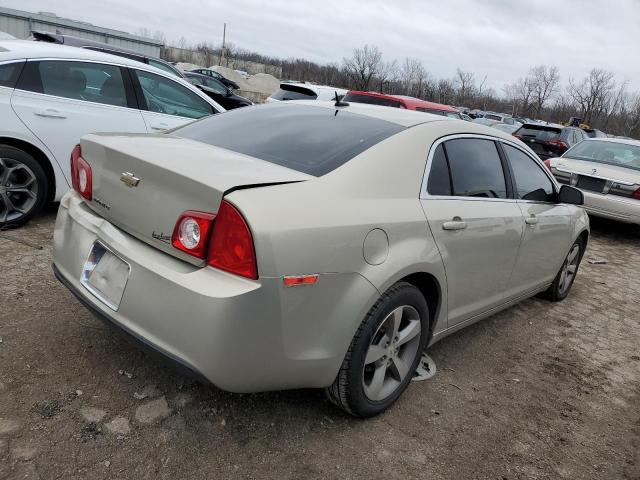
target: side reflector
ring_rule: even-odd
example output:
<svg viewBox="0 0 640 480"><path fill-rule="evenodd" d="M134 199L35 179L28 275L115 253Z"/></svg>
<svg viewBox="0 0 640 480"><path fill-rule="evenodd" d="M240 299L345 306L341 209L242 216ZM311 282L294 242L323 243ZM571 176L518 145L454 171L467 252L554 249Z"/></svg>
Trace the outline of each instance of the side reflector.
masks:
<svg viewBox="0 0 640 480"><path fill-rule="evenodd" d="M307 285L315 284L318 280L319 274L314 274L312 275L290 276L284 276L283 281L284 285L288 287L290 286Z"/></svg>

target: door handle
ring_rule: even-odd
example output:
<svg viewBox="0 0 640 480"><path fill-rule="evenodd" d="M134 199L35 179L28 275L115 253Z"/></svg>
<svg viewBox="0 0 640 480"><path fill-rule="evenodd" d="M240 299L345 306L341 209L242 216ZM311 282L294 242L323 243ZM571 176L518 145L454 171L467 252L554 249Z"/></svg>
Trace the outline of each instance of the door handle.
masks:
<svg viewBox="0 0 640 480"><path fill-rule="evenodd" d="M526 224L532 226L536 225L539 221L538 218L532 215L532 216L526 218L525 221Z"/></svg>
<svg viewBox="0 0 640 480"><path fill-rule="evenodd" d="M150 125L150 128L154 130L163 131L169 129L170 127L168 124L164 123L155 123Z"/></svg>
<svg viewBox="0 0 640 480"><path fill-rule="evenodd" d="M42 110L37 110L33 113L38 116L48 118L57 118L64 119L68 117L63 113L57 110L53 109L40 109Z"/></svg>
<svg viewBox="0 0 640 480"><path fill-rule="evenodd" d="M444 222L442 225L443 230L451 230L449 231L461 230L466 229L467 225L460 217L456 216L450 221Z"/></svg>

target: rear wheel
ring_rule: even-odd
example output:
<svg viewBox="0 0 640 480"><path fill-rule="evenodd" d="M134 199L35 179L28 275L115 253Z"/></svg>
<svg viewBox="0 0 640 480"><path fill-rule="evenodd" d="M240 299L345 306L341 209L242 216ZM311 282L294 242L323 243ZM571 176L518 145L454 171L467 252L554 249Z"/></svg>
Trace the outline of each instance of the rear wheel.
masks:
<svg viewBox="0 0 640 480"><path fill-rule="evenodd" d="M383 294L366 316L355 335L339 372L332 386L327 389L329 399L340 408L354 416L369 417L383 412L395 402L407 387L412 378L428 338L429 326L429 315L426 301L418 289L410 284L401 281Z"/></svg>
<svg viewBox="0 0 640 480"><path fill-rule="evenodd" d="M584 244L581 238L577 238L571 248L561 268L550 287L543 293L543 297L555 302L563 300L567 297L576 277L583 253Z"/></svg>
<svg viewBox="0 0 640 480"><path fill-rule="evenodd" d="M0 144L0 227L15 226L23 224L35 215L43 206L47 198L48 186L45 172L37 161L30 155L23 151L16 148Z"/></svg>

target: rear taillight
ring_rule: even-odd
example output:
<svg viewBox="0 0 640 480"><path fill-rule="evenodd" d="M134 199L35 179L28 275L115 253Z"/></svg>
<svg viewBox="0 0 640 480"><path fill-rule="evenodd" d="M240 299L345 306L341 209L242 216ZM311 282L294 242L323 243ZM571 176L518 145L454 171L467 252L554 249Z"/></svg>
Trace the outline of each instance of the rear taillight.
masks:
<svg viewBox="0 0 640 480"><path fill-rule="evenodd" d="M568 146L564 141L560 140L550 140L546 142L546 144L558 147L559 148L568 149Z"/></svg>
<svg viewBox="0 0 640 480"><path fill-rule="evenodd" d="M175 226L172 236L172 245L176 248L198 258L205 259L206 257L210 234L215 215L207 212L191 211L185 211L179 218Z"/></svg>
<svg viewBox="0 0 640 480"><path fill-rule="evenodd" d="M209 246L208 257L208 264L216 268L248 278L253 279L258 279L257 265L253 241L249 227L240 213L234 206L223 199L217 214Z"/></svg>
<svg viewBox="0 0 640 480"><path fill-rule="evenodd" d="M547 159L543 161L544 164L549 171L551 171L551 160L549 159Z"/></svg>
<svg viewBox="0 0 640 480"><path fill-rule="evenodd" d="M640 188L639 188L632 194L632 198L640 200Z"/></svg>
<svg viewBox="0 0 640 480"><path fill-rule="evenodd" d="M258 279L256 259L252 235L246 222L237 209L227 201L223 199L217 214L195 211L185 211L179 218L174 228L172 236L172 246L195 257L207 260L208 265L237 275L252 279Z"/></svg>
<svg viewBox="0 0 640 480"><path fill-rule="evenodd" d="M82 156L81 145L76 145L71 154L71 167L72 187L83 197L88 200L92 200L92 171L91 167Z"/></svg>

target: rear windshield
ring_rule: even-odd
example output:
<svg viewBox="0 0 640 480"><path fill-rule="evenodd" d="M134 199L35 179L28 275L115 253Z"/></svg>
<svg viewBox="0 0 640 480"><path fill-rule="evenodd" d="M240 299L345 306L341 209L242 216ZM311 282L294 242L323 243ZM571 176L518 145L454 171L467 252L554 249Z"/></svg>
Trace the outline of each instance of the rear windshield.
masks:
<svg viewBox="0 0 640 480"><path fill-rule="evenodd" d="M405 128L397 124L366 116L317 106L283 103L272 103L240 109L209 117L174 130L173 134L244 154L286 167L312 176L321 176L336 169L364 151Z"/></svg>
<svg viewBox="0 0 640 480"><path fill-rule="evenodd" d="M502 121L502 117L498 115L490 114L485 114L484 118L490 119L493 120Z"/></svg>
<svg viewBox="0 0 640 480"><path fill-rule="evenodd" d="M417 111L434 114L437 115L445 116L448 112L447 112L443 110L432 109L423 107L416 107L416 111Z"/></svg>
<svg viewBox="0 0 640 480"><path fill-rule="evenodd" d="M546 141L555 139L559 138L561 133L561 129L553 127L544 126L528 125L523 125L515 134L519 136L523 136L529 138L534 138L541 141Z"/></svg>
<svg viewBox="0 0 640 480"><path fill-rule="evenodd" d="M289 100L314 100L317 98L317 94L310 89L306 88L302 86L292 85L281 85L280 89L270 96L271 98L282 101Z"/></svg>
<svg viewBox="0 0 640 480"><path fill-rule="evenodd" d="M580 142L563 154L563 157L624 167L636 170L640 170L640 146L615 142L592 140Z"/></svg>
<svg viewBox="0 0 640 480"><path fill-rule="evenodd" d="M404 108L404 105L399 101L394 100L381 97L351 93L347 93L343 99L346 102L350 102L370 104L382 106L386 106L400 108Z"/></svg>

